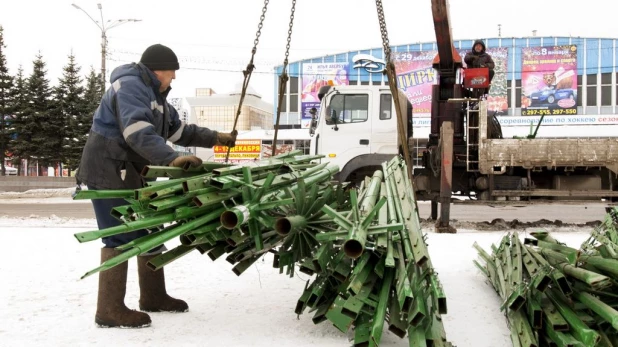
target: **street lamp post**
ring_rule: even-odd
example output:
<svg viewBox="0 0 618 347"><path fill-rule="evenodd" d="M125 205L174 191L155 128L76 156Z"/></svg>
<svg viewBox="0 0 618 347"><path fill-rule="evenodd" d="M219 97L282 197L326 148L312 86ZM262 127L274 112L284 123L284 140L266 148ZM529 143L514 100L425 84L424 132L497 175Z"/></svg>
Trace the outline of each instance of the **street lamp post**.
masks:
<svg viewBox="0 0 618 347"><path fill-rule="evenodd" d="M97 21L89 14L83 9L77 5L73 3L72 6L77 9L85 13L97 26L101 31L101 71L102 93L106 92L105 91L106 77L106 62L107 42L107 38L106 34L108 30L119 26L126 23L133 22L138 22L142 20L137 19L119 19L114 21L108 20L106 23L103 18L102 5L99 3L97 3L101 18L100 22Z"/></svg>

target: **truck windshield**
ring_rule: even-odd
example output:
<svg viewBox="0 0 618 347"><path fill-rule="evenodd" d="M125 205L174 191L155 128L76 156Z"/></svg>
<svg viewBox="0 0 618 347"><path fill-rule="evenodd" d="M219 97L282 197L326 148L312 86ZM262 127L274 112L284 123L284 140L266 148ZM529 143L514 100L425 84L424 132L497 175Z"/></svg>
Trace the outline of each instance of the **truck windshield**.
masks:
<svg viewBox="0 0 618 347"><path fill-rule="evenodd" d="M332 97L330 101L330 113L326 118L326 124L334 124L332 117L336 115L338 124L365 122L368 118L368 94L353 94L343 95L339 94Z"/></svg>

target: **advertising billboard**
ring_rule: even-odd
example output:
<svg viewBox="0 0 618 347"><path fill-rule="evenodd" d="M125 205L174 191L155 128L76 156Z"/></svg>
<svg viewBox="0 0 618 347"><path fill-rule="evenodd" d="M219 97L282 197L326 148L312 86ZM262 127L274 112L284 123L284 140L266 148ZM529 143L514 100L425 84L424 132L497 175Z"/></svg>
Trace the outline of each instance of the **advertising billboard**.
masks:
<svg viewBox="0 0 618 347"><path fill-rule="evenodd" d="M402 89L414 107L414 112L415 116L424 117L430 117L431 112L432 94L432 85L436 83L437 74L432 65L433 60L437 54L437 50L430 50L426 51L398 52L393 55L397 77L398 87ZM508 110L507 91L507 80L506 75L508 64L508 52L506 47L487 48L487 53L491 55L495 65L495 74L492 82L488 99L488 110L496 113L496 115L506 115ZM462 59L469 50L458 50Z"/></svg>
<svg viewBox="0 0 618 347"><path fill-rule="evenodd" d="M309 112L314 106L319 111L320 102L317 94L320 88L330 83L334 86L349 84L348 75L349 63L304 63L302 69L301 112L301 121L304 127L308 127L312 116Z"/></svg>
<svg viewBox="0 0 618 347"><path fill-rule="evenodd" d="M577 45L564 45L562 46L532 47L522 48L522 93L521 108L522 116L557 115L577 115Z"/></svg>
<svg viewBox="0 0 618 347"><path fill-rule="evenodd" d="M251 162L256 160L260 160L261 148L261 140L237 140L235 147L231 148L228 162L233 163ZM227 146L213 146L214 154L214 162L225 162L228 148Z"/></svg>

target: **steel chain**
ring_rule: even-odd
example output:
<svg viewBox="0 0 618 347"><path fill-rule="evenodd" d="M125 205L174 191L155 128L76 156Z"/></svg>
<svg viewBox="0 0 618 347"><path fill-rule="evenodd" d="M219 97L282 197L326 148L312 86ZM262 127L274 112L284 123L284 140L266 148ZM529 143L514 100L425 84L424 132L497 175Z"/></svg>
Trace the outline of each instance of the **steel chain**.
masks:
<svg viewBox="0 0 618 347"><path fill-rule="evenodd" d="M263 28L263 24L265 17L267 9L268 3L269 5L269 0L265 0L264 3L262 10L262 13L260 17L260 21L258 25L258 29L256 33L256 37L254 41L254 45L252 51L254 54L256 50L261 34L261 29Z"/></svg>
<svg viewBox="0 0 618 347"><path fill-rule="evenodd" d="M285 62L287 63L289 55L290 44L291 42L291 37L293 29L293 25L295 10L296 0L292 0L292 7L291 11L290 18L288 33L286 48L285 57Z"/></svg>
<svg viewBox="0 0 618 347"><path fill-rule="evenodd" d="M249 83L252 72L255 67L253 63L255 55L257 51L257 47L263 26L263 22L264 22L268 4L269 4L269 0L264 0L264 4L262 10L258 27L254 41L254 45L252 49L252 54L249 62L246 69L243 71L244 79L240 98L239 103L234 121L232 132L236 131L238 120L242 110L242 106L246 93ZM225 163L228 163L231 148L228 147L225 159Z"/></svg>
<svg viewBox="0 0 618 347"><path fill-rule="evenodd" d="M399 90L397 86L396 72L394 64L391 59L391 52L386 23L382 2L381 0L376 0L376 5L385 59L385 72L387 76L388 83L396 110L395 111L397 118L398 129L397 130L398 135L401 145L409 179L412 180L412 168L411 157L409 153L408 142L404 132L405 126L403 118L399 96Z"/></svg>
<svg viewBox="0 0 618 347"><path fill-rule="evenodd" d="M289 77L287 71L289 52L291 40L291 36L293 31L293 26L294 16L295 10L296 0L292 0L292 5L288 32L286 48L284 61L281 74L279 77L278 102L276 120L274 128L275 131L271 151L271 157L276 155L277 140L280 120L281 108L283 102L283 98Z"/></svg>
<svg viewBox="0 0 618 347"><path fill-rule="evenodd" d="M391 53L390 46L386 24L385 17L381 0L376 0L376 4L378 17L380 28L381 35L383 43L383 48L385 55L385 61L390 61L390 57Z"/></svg>

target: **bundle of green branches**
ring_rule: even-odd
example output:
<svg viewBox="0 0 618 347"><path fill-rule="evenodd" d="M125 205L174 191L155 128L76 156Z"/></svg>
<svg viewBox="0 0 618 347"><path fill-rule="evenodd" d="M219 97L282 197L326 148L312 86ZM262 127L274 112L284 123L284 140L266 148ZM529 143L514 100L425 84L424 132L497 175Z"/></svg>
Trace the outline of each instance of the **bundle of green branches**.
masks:
<svg viewBox="0 0 618 347"><path fill-rule="evenodd" d="M217 163L206 163L197 168L183 168L147 166L141 175L150 181L146 187L133 190L83 190L76 193L73 199L124 198L128 203L109 212L122 223L118 226L74 234L79 242L86 242L113 235L146 228L151 233L117 248L124 252L85 274L84 277L106 270L136 256L147 252L174 238L179 238L181 245L148 261L148 266L156 270L195 250L207 255L214 260L227 253L227 260L234 265L233 271L239 276L264 253L277 248L283 258L287 259L284 265L290 265L311 254L318 244L313 233L318 230L328 230L332 221L322 218L321 207L326 203L338 209L338 204L345 204L343 197L344 185L334 182L332 178L339 168L333 165L311 163L324 156L299 155L300 150L243 166ZM294 274L289 268L287 273Z"/></svg>
<svg viewBox="0 0 618 347"><path fill-rule="evenodd" d="M344 333L354 326L354 346L378 346L385 322L389 330L401 338L408 336L409 346L452 346L447 340L441 317L447 311L445 294L433 268L420 226L420 221L412 184L407 178L406 164L401 157L395 157L363 182L357 190L350 190L350 210L336 211L328 206L321 208L339 227L338 231L318 233L316 237L322 243L314 257L303 264L301 270L309 274L317 274L316 278L306 287L298 302L295 312L300 314L307 309L314 314L312 319L315 324L328 320Z"/></svg>
<svg viewBox="0 0 618 347"><path fill-rule="evenodd" d="M410 345L450 346L446 339L440 315L446 313L446 298L432 265L422 233L411 182L407 179L405 163L398 157L383 165L383 171L377 171L357 188L333 180L334 174L339 171L338 166L314 163L323 156L299 155L293 152L243 166L217 163L207 163L198 168L146 167L142 174L146 179L163 178L168 179L150 181L147 187L134 190L102 191L79 191L74 199L124 198L128 203L109 212L122 223L116 227L74 234L79 242L91 241L102 237L143 229L151 230L149 234L118 248L124 252L86 273L84 277L110 268L161 245L174 238L179 238L180 245L150 260L148 266L155 271L195 250L215 260L225 256L235 274L240 275L267 252L274 253L273 267L292 277L297 269L317 277L303 292L295 311L300 315L306 308L317 311L312 319L316 324L328 320L341 330L355 329L355 345L379 345L385 320L389 325L389 329L401 337L409 336Z"/></svg>
<svg viewBox="0 0 618 347"><path fill-rule="evenodd" d="M498 247L492 245L491 255L474 243L484 265L474 261L477 266L486 276L503 301L501 309L505 311L511 332L513 346L618 346L618 268L616 222L616 207L609 210L602 225L598 226L580 249L570 247L552 237L548 232L542 231L531 233L534 238L525 238L522 242L516 232L505 235Z"/></svg>

